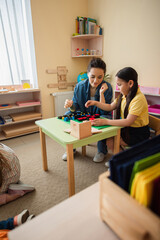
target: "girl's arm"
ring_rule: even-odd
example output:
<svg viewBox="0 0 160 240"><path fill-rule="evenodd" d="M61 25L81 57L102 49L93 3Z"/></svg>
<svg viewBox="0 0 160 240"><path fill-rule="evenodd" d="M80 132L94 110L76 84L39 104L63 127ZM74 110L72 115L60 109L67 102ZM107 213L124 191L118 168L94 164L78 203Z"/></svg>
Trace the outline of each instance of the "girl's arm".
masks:
<svg viewBox="0 0 160 240"><path fill-rule="evenodd" d="M107 111L111 111L115 109L116 109L116 103L112 102L114 103L109 104L98 102L99 101L88 100L85 105L86 108L90 107L88 106L93 106L94 105L103 110Z"/></svg>
<svg viewBox="0 0 160 240"><path fill-rule="evenodd" d="M136 115L128 114L127 118L125 119L117 119L113 120L107 119L96 119L92 121L92 125L96 126L107 125L117 126L124 127L131 126L133 124L137 117Z"/></svg>

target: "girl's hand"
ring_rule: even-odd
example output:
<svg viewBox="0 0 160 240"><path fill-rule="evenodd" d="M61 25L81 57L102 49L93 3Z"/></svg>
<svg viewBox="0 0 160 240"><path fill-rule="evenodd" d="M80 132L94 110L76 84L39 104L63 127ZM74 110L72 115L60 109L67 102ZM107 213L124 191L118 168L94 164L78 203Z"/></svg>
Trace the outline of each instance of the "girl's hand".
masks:
<svg viewBox="0 0 160 240"><path fill-rule="evenodd" d="M91 125L96 126L101 126L108 125L107 121L108 123L108 120L106 119L97 119L99 118L96 119L91 121Z"/></svg>
<svg viewBox="0 0 160 240"><path fill-rule="evenodd" d="M100 94L105 92L108 88L108 85L105 83L103 83L99 91Z"/></svg>
<svg viewBox="0 0 160 240"><path fill-rule="evenodd" d="M69 108L73 105L73 101L68 99L65 100L64 108Z"/></svg>
<svg viewBox="0 0 160 240"><path fill-rule="evenodd" d="M90 100L89 100L85 103L85 107L88 108L90 106L96 105L96 101Z"/></svg>

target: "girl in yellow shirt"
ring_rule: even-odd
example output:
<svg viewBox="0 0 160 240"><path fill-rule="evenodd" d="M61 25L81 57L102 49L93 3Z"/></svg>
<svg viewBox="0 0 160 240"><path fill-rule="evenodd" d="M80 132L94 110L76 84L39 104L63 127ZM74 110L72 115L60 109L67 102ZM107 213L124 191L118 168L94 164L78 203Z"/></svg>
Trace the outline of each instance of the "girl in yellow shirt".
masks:
<svg viewBox="0 0 160 240"><path fill-rule="evenodd" d="M119 71L116 75L116 82L120 91L120 95L111 104L99 103L101 102L91 100L87 101L85 106L88 107L94 105L106 111L112 111L116 109L116 119L112 120L108 119L96 119L92 121L92 125L96 126L107 125L120 126L125 128L121 128L121 143L120 141L121 146L127 146L127 145L131 146L136 144L144 140L149 138L150 134L149 127L148 105L145 96L143 95L138 87L138 74L133 68L129 67L125 67ZM113 139L107 139L107 144L113 151Z"/></svg>

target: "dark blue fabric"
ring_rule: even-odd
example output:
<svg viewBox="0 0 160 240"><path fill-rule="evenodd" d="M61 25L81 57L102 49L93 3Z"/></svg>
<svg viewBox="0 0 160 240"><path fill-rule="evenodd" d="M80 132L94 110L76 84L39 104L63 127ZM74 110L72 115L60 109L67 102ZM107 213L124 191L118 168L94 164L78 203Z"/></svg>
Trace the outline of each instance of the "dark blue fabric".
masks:
<svg viewBox="0 0 160 240"><path fill-rule="evenodd" d="M86 113L88 112L92 114L97 114L104 115L111 116L111 112L108 112L100 109L95 106L91 106L88 108L85 107L85 103L89 100L90 100L90 86L89 79L86 79L86 80L79 82L76 86L74 90L74 95L72 101L73 99L73 104L75 107L76 111L80 111ZM113 93L112 87L111 87L110 83L107 82L103 80L102 82L97 88L95 95L95 100L98 101L100 100L100 96L99 91L103 83L106 83L108 87L108 89L104 92L105 102L109 104L110 104L112 99Z"/></svg>
<svg viewBox="0 0 160 240"><path fill-rule="evenodd" d="M147 126L141 127L126 127L121 129L121 136L124 142L128 144L130 146L132 146L141 142L147 139L149 139L150 135L150 132L148 124Z"/></svg>
<svg viewBox="0 0 160 240"><path fill-rule="evenodd" d="M92 106L88 108L85 108L85 104L89 99L90 101L90 84L88 79L85 80L80 82L76 85L76 86L74 90L73 102L74 108L75 106L75 111L80 111L86 113L95 114L99 114L103 117L109 118L112 119L111 112L104 111L100 109L95 106ZM98 101L100 100L99 90L100 90L102 84L105 83L107 84L108 88L104 93L105 101L106 103L110 104L112 99L113 93L112 87L111 87L110 83L107 82L103 80L102 82L97 88L95 95L95 100ZM106 140L105 138L97 143L98 152L100 152L106 155L108 151L107 149ZM72 112L69 111L64 114L68 114Z"/></svg>
<svg viewBox="0 0 160 240"><path fill-rule="evenodd" d="M7 229L11 230L14 229L14 218L8 218L7 220L1 221L0 222L0 229L2 230L3 229Z"/></svg>
<svg viewBox="0 0 160 240"><path fill-rule="evenodd" d="M157 153L160 152L160 143L159 145L155 145L152 149L146 149L146 151L142 153L141 153L137 156L134 157L129 161L125 163L118 165L116 170L117 174L117 184L123 188L125 190L129 192L129 184L132 172L133 167L135 162L152 155Z"/></svg>
<svg viewBox="0 0 160 240"><path fill-rule="evenodd" d="M126 190L128 190L129 182L133 165L135 161L137 161L153 154L156 153L160 152L160 135L156 136L151 139L146 140L136 145L131 148L112 156L112 158L110 160L110 170L111 174L110 176L111 180L118 184L120 180L120 185Z"/></svg>

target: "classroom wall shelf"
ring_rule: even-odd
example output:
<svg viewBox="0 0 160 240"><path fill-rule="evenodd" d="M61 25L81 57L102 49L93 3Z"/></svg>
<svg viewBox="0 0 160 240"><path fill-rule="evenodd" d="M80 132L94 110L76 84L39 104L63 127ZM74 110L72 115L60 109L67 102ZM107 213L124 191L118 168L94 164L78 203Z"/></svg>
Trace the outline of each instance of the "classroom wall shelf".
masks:
<svg viewBox="0 0 160 240"><path fill-rule="evenodd" d="M42 119L41 105L41 101L40 90L38 89L27 89L23 90L17 91L12 91L4 93L0 93L0 115L2 118L6 118L7 120L4 124L0 124L0 140L4 140L10 138L27 134L35 132L38 132L38 128L35 124L36 119L37 120ZM9 117L11 119L8 119L8 115Z"/></svg>
<svg viewBox="0 0 160 240"><path fill-rule="evenodd" d="M71 55L73 58L86 57L102 57L103 53L103 37L102 35L90 34L85 34L81 35L73 36L71 39ZM88 56L86 52L87 48L89 52L89 54ZM81 50L84 49L84 51ZM77 50L78 49L80 50Z"/></svg>

